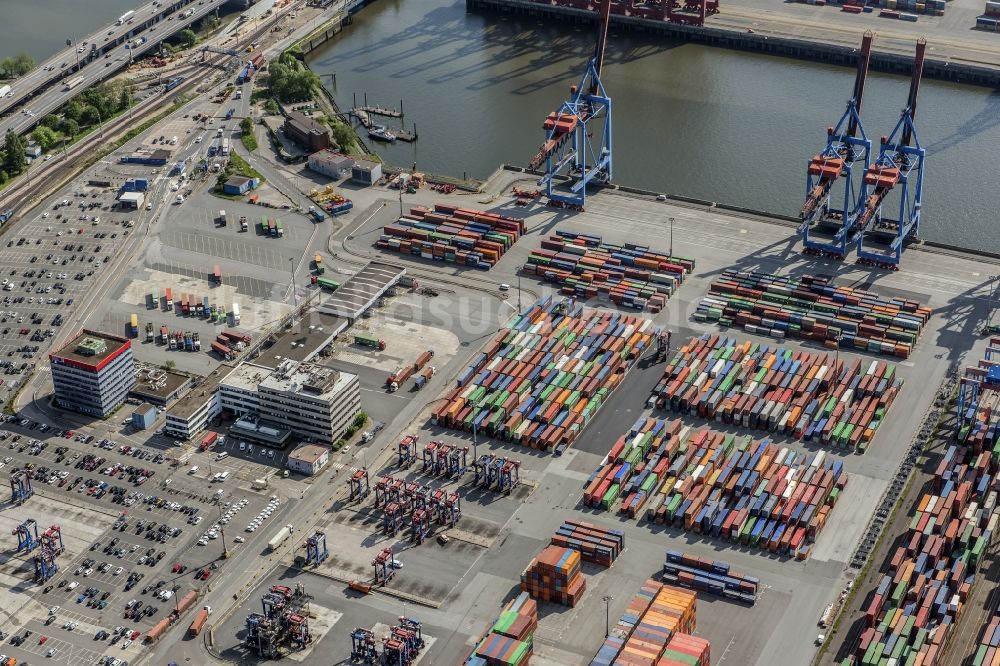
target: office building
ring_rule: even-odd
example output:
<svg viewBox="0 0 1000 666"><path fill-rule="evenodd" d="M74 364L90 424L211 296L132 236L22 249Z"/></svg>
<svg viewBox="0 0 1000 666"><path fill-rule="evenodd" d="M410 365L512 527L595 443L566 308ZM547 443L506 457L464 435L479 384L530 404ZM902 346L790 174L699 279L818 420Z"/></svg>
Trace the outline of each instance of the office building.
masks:
<svg viewBox="0 0 1000 666"><path fill-rule="evenodd" d="M287 467L292 471L310 476L316 474L326 465L329 460L329 455L330 451L329 447L315 444L305 444L298 447L290 453L287 459Z"/></svg>
<svg viewBox="0 0 1000 666"><path fill-rule="evenodd" d="M135 364L129 339L92 330L84 329L60 350L49 354L56 403L63 408L102 418L108 416L124 403L129 392L136 383Z"/></svg>

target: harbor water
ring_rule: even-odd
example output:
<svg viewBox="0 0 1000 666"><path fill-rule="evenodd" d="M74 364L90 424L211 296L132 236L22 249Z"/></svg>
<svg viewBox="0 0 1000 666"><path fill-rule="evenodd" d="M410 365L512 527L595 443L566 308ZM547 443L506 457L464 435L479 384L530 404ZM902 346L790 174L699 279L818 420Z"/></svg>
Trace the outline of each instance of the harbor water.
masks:
<svg viewBox="0 0 1000 666"><path fill-rule="evenodd" d="M354 24L307 59L345 111L356 101L403 109L406 129L415 123L420 139L414 144L373 145L393 165L456 176L485 177L501 162L525 165L543 141L542 119L559 105L580 76L595 44L592 27L544 23L532 18L467 13L464 0L377 0L355 15ZM854 81L853 69L682 43L628 33L611 35L602 78L613 100L614 181L637 187L733 204L796 216L804 198L806 162L824 146L826 131L841 116ZM994 220L1000 197L989 175L995 164L994 147L1000 144L1000 93L926 79L922 85L917 114L918 137L927 151L921 236L943 242L1000 251ZM909 78L873 73L869 76L862 115L866 132L875 144L891 131L907 98ZM398 119L383 119L386 125L399 127Z"/></svg>
<svg viewBox="0 0 1000 666"><path fill-rule="evenodd" d="M564 98L593 51L594 33L590 26L545 23L533 18L467 13L464 0L375 0L354 16L354 24L309 56L309 62L344 109L363 101L397 109L402 99L405 128L416 127L420 137L416 143L373 144L392 165L457 176L485 177L502 162L525 165L543 141L541 122ZM795 216L803 201L806 162L824 146L825 129L839 119L852 86L854 71L846 68L676 42L635 34L611 34L603 77L614 104L614 180L619 183ZM1000 193L993 185L994 147L1000 144L1000 92L928 80L922 86L917 117L918 137L927 150L922 237L947 243L1000 251L993 218L1000 205ZM41 60L68 39L79 39L135 5L131 0L28 3L0 0L0 43L6 56L22 50ZM908 77L870 74L862 115L867 133L877 147L879 135L889 134L907 97ZM399 119L383 119L391 127L399 127Z"/></svg>

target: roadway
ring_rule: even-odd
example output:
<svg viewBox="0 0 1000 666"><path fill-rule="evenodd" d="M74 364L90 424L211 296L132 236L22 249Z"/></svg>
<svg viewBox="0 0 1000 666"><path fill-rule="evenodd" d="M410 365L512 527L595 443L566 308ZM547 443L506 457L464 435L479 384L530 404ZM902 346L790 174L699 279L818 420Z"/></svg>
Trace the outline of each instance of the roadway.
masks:
<svg viewBox="0 0 1000 666"><path fill-rule="evenodd" d="M11 129L20 134L30 131L45 115L58 109L86 89L112 77L130 64L132 59L157 49L162 41L214 11L229 0L179 0L169 5L159 2L141 7L121 26L112 24L79 43L61 51L11 84L13 96L0 99L0 113L10 112L0 123L0 136ZM126 50L124 46L126 40L145 37L146 41L134 49ZM194 5L190 16L183 18L175 13L189 5ZM83 82L68 90L65 82L83 76Z"/></svg>

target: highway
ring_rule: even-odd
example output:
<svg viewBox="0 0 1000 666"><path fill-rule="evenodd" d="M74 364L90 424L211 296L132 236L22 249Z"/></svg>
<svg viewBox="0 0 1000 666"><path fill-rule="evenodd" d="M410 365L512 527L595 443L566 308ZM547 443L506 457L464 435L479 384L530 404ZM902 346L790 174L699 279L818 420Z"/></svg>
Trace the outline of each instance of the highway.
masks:
<svg viewBox="0 0 1000 666"><path fill-rule="evenodd" d="M111 24L84 40L57 53L11 84L13 96L0 99L0 113L8 113L0 122L0 136L11 130L23 134L33 129L43 116L54 111L88 88L110 78L129 65L130 57L138 57L158 48L162 40L191 25L224 4L228 0L181 0L168 4L156 0L153 4L145 5L136 10L123 25ZM131 50L124 49L126 41L146 37L146 42ZM70 90L65 84L82 76L84 80ZM179 12L193 11L191 15L183 18Z"/></svg>

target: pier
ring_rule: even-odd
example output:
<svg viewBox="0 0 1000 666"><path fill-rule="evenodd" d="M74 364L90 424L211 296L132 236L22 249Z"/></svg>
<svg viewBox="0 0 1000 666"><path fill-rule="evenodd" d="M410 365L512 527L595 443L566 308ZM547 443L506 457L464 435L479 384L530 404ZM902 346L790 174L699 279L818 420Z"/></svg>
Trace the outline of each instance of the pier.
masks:
<svg viewBox="0 0 1000 666"><path fill-rule="evenodd" d="M393 111L376 107L356 107L349 110L349 115L357 120L360 126L367 130L371 129L379 125L372 120L372 115L386 115L390 117L402 118L402 112ZM415 142L418 137L416 130L415 124L412 132L401 128L386 128L397 140L405 142ZM376 113L372 109L380 109L387 113ZM390 113L398 115L389 115Z"/></svg>

